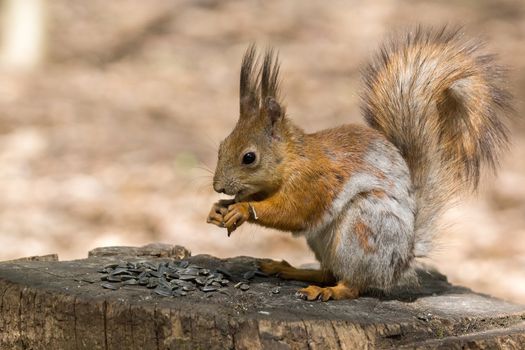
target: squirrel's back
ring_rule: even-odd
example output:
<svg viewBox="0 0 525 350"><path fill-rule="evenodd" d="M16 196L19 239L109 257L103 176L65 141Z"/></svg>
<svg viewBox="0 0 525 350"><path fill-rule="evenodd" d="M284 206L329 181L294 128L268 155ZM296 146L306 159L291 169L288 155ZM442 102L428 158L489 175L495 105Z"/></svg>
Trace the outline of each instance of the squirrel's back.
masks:
<svg viewBox="0 0 525 350"><path fill-rule="evenodd" d="M416 237L415 256L424 256L430 251L435 220L454 196L466 189L476 189L480 178L480 168L485 167L495 169L501 150L507 145L508 133L505 123L506 112L509 108L509 96L502 85L502 70L495 62L493 56L482 53L480 41L466 40L458 30L443 29L436 31L417 28L404 36L388 42L364 72L365 88L362 107L365 118L369 125L383 133L387 139L397 147L408 165L416 197L417 210L415 223Z"/></svg>

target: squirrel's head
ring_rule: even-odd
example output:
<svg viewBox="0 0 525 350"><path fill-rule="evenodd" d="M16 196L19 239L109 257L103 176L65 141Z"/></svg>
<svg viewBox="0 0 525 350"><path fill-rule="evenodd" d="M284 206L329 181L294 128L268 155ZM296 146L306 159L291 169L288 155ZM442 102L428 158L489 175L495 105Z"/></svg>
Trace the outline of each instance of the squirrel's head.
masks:
<svg viewBox="0 0 525 350"><path fill-rule="evenodd" d="M233 196L239 201L251 198L262 198L270 194L279 188L281 180L278 169L284 157L283 131L285 124L285 112L279 101L279 82L278 78L279 68L278 61L272 50L267 50L260 68L257 59L255 47L252 45L247 51L242 62L240 77L240 117L234 129L228 137L220 144L217 167L215 172L213 184L215 191Z"/></svg>

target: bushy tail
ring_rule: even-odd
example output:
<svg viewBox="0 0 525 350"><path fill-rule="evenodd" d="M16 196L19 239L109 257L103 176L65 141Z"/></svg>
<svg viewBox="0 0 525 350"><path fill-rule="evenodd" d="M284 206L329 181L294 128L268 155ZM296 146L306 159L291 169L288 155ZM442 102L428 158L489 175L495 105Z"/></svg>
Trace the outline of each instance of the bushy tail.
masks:
<svg viewBox="0 0 525 350"><path fill-rule="evenodd" d="M458 30L441 29L437 31L418 28L384 46L375 59L364 72L365 88L362 107L366 120L370 126L382 132L400 151L409 166L416 196L417 207L416 222L416 256L425 256L429 252L433 238L435 220L454 196L465 190L475 190L479 183L481 167L496 168L500 152L507 146L508 132L505 123L509 108L509 96L502 86L502 69L494 63L494 57L481 52L481 45L478 41L466 40Z"/></svg>

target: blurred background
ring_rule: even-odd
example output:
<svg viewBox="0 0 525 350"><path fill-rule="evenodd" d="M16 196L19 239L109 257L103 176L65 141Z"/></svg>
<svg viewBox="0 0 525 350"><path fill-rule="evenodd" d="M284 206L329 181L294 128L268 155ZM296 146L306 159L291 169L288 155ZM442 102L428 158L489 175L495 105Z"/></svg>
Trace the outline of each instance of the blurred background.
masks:
<svg viewBox="0 0 525 350"><path fill-rule="evenodd" d="M361 122L358 104L360 69L388 33L415 24L462 24L468 34L485 38L491 51L498 53L502 62L511 67L509 87L516 96L517 115L525 113L525 2L521 0L464 0L455 2L396 0L360 1L195 0L191 1L141 0L0 0L0 260L58 252L61 260L83 258L91 248L110 245L141 245L157 241L184 245L194 253L208 253L220 256L249 255L287 260L296 265L315 261L303 239L246 224L228 238L225 231L205 223L208 210L219 197L212 191L210 170L214 169L218 143L235 126L238 110L238 73L242 54L250 42L274 46L280 50L284 91L290 117L309 132L347 122ZM525 303L525 127L515 122L513 129L513 146L503 160L499 177L485 180L479 194L450 211L443 220L448 224L440 237L439 247L429 260L454 282L510 300Z"/></svg>

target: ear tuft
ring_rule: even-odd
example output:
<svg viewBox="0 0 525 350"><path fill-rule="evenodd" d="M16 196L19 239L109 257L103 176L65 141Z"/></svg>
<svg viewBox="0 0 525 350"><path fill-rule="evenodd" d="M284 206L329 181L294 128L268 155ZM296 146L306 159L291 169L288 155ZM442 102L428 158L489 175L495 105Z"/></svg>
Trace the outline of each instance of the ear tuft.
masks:
<svg viewBox="0 0 525 350"><path fill-rule="evenodd" d="M279 78L279 63L278 56L273 49L267 49L262 59L258 56L256 47L253 43L247 49L242 62L240 76L240 118L247 118L256 115L265 114L271 118L272 124L276 122L284 114L281 105L279 93L279 87L280 83Z"/></svg>
<svg viewBox="0 0 525 350"><path fill-rule="evenodd" d="M240 117L246 117L252 115L259 109L259 80L260 72L258 72L258 63L256 46L253 44L248 47L242 61L240 76Z"/></svg>

